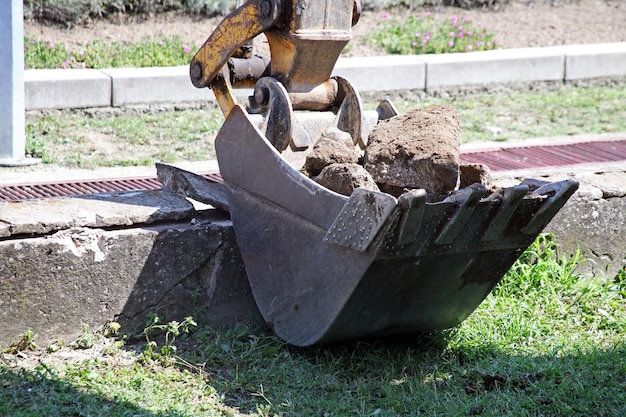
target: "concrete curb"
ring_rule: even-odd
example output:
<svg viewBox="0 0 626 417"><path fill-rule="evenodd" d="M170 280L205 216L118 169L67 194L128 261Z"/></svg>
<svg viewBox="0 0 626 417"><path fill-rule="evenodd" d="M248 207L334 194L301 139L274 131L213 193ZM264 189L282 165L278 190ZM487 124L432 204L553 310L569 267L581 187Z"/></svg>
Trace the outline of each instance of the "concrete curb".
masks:
<svg viewBox="0 0 626 417"><path fill-rule="evenodd" d="M396 56L383 56L352 58L340 58L333 74L348 78L360 92L418 89L427 91L436 88L472 84L492 84L523 81L570 81L593 78L626 76L626 42L619 43L576 45L535 48L526 48L434 55ZM210 91L193 87L189 79L187 66L163 68L138 68L94 70L80 69L44 70L25 70L25 106L27 110L120 106L137 104L190 102L202 100L215 100Z"/></svg>

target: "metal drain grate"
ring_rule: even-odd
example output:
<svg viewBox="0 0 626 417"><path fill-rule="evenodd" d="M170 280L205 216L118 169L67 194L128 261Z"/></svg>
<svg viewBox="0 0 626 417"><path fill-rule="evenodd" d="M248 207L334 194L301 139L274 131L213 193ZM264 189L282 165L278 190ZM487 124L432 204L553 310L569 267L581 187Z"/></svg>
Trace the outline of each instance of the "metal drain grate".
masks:
<svg viewBox="0 0 626 417"><path fill-rule="evenodd" d="M622 140L585 142L571 144L559 145L526 146L488 150L465 152L461 154L461 162L466 163L481 163L486 165L493 171L565 166L586 163L626 161L626 139ZM142 177L140 178L123 178L100 180L86 180L66 182L48 182L24 184L0 185L0 201L15 201L38 198L87 194L117 191L152 190L163 188L156 177ZM223 181L218 172L200 174L206 178L218 182Z"/></svg>
<svg viewBox="0 0 626 417"><path fill-rule="evenodd" d="M497 150L468 152L461 154L461 160L465 163L481 163L487 165L492 171L496 171L546 167L554 167L586 163L609 162L626 160L626 140L618 141L600 141L569 144L503 148Z"/></svg>
<svg viewBox="0 0 626 417"><path fill-rule="evenodd" d="M153 190L162 188L161 184L156 177L142 177L138 178L122 178L98 180L83 180L67 182L50 182L26 184L22 184L0 185L0 201L15 201L38 198L79 195L118 191ZM217 182L223 181L218 172L199 174L210 180Z"/></svg>

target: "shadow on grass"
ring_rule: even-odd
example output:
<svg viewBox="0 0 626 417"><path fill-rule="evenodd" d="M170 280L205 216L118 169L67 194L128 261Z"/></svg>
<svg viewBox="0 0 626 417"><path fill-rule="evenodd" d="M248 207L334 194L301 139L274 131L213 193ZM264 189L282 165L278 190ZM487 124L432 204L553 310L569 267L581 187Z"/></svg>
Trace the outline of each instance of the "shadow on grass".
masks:
<svg viewBox="0 0 626 417"><path fill-rule="evenodd" d="M12 417L41 416L51 417L100 416L114 417L118 416L167 417L180 417L184 415L176 412L154 413L128 401L115 398L109 398L101 394L78 388L46 368L40 366L32 370L23 368L15 369L6 367L0 364L0 416Z"/></svg>
<svg viewBox="0 0 626 417"><path fill-rule="evenodd" d="M227 405L251 414L263 407L271 415L393 416L436 415L534 416L538 415L599 416L626 416L626 346L622 343L610 348L566 348L543 352L508 349L467 341L459 345L452 340L457 336L452 332L341 343L301 349L288 346L268 333L247 334L242 332L234 337L216 336L212 342L206 341L193 352L179 352L190 360L203 361L208 376L206 381L215 387Z"/></svg>

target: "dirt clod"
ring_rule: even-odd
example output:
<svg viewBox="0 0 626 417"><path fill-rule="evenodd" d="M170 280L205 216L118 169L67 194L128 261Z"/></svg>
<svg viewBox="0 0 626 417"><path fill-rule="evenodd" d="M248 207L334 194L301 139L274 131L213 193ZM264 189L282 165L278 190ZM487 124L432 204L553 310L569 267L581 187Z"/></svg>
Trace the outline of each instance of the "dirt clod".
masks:
<svg viewBox="0 0 626 417"><path fill-rule="evenodd" d="M364 166L378 184L384 184L383 188L387 190L409 188L424 188L428 193L446 194L454 190L457 186L459 174L459 123L456 111L452 107L444 105L434 105L424 109L414 110L381 122L372 129L364 157Z"/></svg>
<svg viewBox="0 0 626 417"><path fill-rule="evenodd" d="M464 188L476 183L478 183L484 186L488 189L493 190L495 186L494 183L494 179L488 166L478 163L471 163L469 164L463 164L459 166L460 188Z"/></svg>
<svg viewBox="0 0 626 417"><path fill-rule="evenodd" d="M361 156L354 147L350 148L339 141L326 137L322 137L315 145L311 153L307 156L304 168L308 172L310 176L318 176L325 167L332 164L356 164Z"/></svg>
<svg viewBox="0 0 626 417"><path fill-rule="evenodd" d="M325 187L340 194L350 196L355 189L359 188L363 188L374 191L379 191L379 189L369 173L360 165L352 162L347 164L332 164L325 167L318 176L314 177L313 180Z"/></svg>

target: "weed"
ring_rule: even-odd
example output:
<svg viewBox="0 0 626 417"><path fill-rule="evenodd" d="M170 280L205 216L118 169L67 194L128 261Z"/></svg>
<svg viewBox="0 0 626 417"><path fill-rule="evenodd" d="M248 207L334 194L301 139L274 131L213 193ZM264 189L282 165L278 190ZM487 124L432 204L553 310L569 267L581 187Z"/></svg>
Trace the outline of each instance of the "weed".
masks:
<svg viewBox="0 0 626 417"><path fill-rule="evenodd" d="M402 21L390 19L388 13L383 13L377 29L373 30L368 37L368 41L375 45L382 47L385 51L391 54L429 54L478 51L494 49L498 46L495 36L484 28L478 28L467 18L461 18L454 16L449 19L444 19L434 16L430 11L421 16L410 16Z"/></svg>
<svg viewBox="0 0 626 417"><path fill-rule="evenodd" d="M108 42L98 39L88 42L81 47L68 52L64 44L48 40L33 39L29 37L25 38L25 67L30 69L77 68L90 68L94 69L128 67L163 67L189 64L194 52L191 47L178 36L165 36L161 34L145 36L138 41L132 42L128 40L120 42Z"/></svg>
<svg viewBox="0 0 626 417"><path fill-rule="evenodd" d="M146 326L143 331L146 341L146 348L142 355L142 359L146 361L157 361L165 366L169 366L173 364L175 360L175 355L178 349L174 344L175 339L182 334L189 334L191 328L198 326L192 317L186 317L182 322L172 321L161 325L159 316L153 313L147 317ZM164 339L163 346L157 351L158 346L156 341L150 338L155 334L164 335Z"/></svg>
<svg viewBox="0 0 626 417"><path fill-rule="evenodd" d="M24 65L25 69L42 69L65 68L71 67L70 54L63 43L56 43L50 39L45 40L32 38L27 36L24 40Z"/></svg>
<svg viewBox="0 0 626 417"><path fill-rule="evenodd" d="M22 334L20 340L16 343L7 348L3 353L15 353L27 350L36 350L39 348L35 342L35 338L36 336L30 329Z"/></svg>

